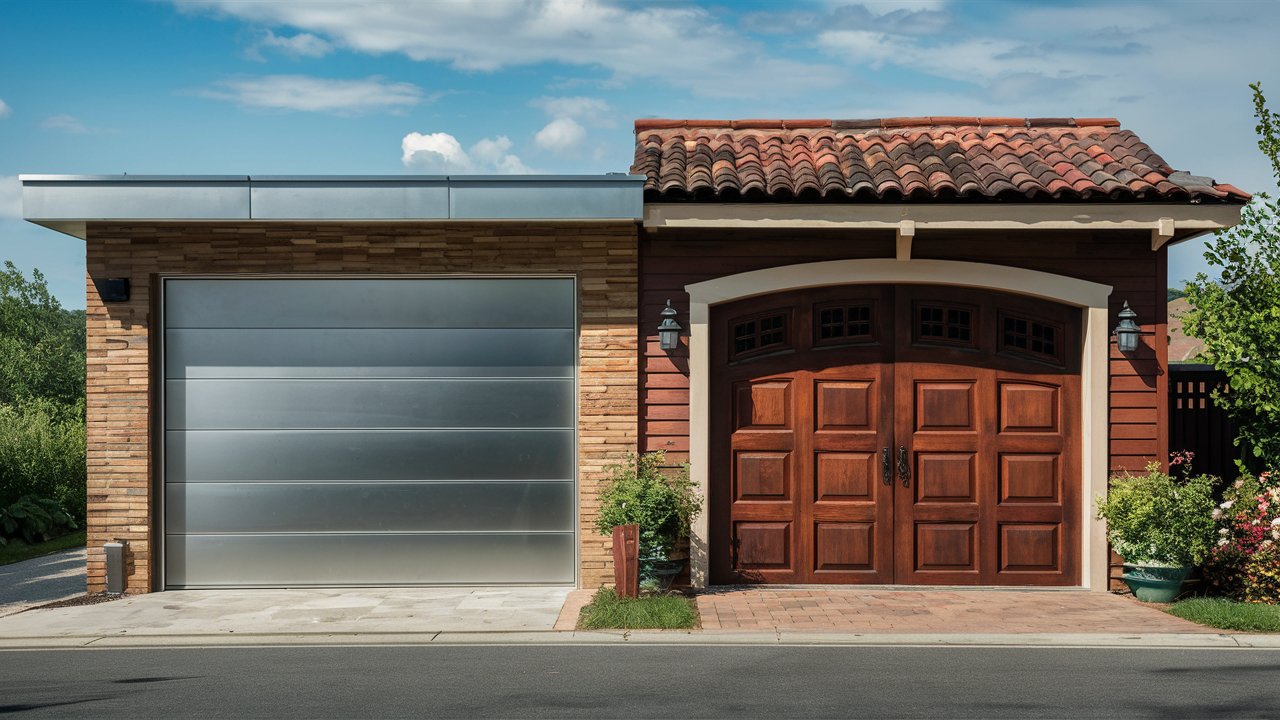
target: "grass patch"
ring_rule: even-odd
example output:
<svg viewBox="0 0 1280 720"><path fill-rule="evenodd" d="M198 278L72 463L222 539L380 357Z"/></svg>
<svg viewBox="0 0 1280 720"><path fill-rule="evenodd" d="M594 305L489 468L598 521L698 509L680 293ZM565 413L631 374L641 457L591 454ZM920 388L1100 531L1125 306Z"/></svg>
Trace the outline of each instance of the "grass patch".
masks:
<svg viewBox="0 0 1280 720"><path fill-rule="evenodd" d="M681 595L653 595L636 598L619 598L613 589L605 588L597 592L590 603L582 609L577 627L584 630L613 629L686 629L696 627L699 617L694 600Z"/></svg>
<svg viewBox="0 0 1280 720"><path fill-rule="evenodd" d="M1171 614L1196 623L1211 627L1232 630L1255 632L1280 632L1280 606L1254 603L1246 603L1220 598L1192 598L1178 602L1168 609Z"/></svg>
<svg viewBox="0 0 1280 720"><path fill-rule="evenodd" d="M0 546L0 565L5 565L26 560L69 549L83 547L86 542L86 531L82 529L66 535L43 542L29 545L19 539L10 539L7 545Z"/></svg>

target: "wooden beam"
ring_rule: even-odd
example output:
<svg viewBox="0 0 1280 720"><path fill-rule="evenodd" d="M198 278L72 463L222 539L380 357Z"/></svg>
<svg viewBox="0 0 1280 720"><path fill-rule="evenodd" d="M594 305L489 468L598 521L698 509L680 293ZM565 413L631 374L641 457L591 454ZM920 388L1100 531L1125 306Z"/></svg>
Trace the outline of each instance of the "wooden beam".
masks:
<svg viewBox="0 0 1280 720"><path fill-rule="evenodd" d="M896 238L896 259L900 261L909 261L911 258L912 242L916 231L916 225L914 221L910 220L903 220L898 223Z"/></svg>
<svg viewBox="0 0 1280 720"><path fill-rule="evenodd" d="M1173 238L1175 231L1175 222L1173 218L1169 217L1160 217L1156 222L1156 226L1152 229L1151 246L1153 251L1157 251L1166 244Z"/></svg>

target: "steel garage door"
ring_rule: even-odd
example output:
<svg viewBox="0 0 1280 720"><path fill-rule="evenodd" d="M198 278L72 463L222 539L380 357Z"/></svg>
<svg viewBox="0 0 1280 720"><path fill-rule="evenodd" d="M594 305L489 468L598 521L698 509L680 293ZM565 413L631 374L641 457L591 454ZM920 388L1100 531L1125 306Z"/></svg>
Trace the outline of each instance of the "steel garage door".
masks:
<svg viewBox="0 0 1280 720"><path fill-rule="evenodd" d="M573 279L445 278L436 279L169 279L164 282L164 533L166 587L212 587L531 583L567 584L575 581L575 288Z"/></svg>

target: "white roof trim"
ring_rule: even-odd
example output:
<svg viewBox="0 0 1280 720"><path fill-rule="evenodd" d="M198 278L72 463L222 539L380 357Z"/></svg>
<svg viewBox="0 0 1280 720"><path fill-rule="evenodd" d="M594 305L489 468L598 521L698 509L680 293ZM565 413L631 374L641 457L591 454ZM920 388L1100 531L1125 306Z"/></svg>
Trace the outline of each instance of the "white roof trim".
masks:
<svg viewBox="0 0 1280 720"><path fill-rule="evenodd" d="M1238 224L1243 205L1225 204L1055 203L1008 204L1004 203L969 204L911 203L826 204L742 203L647 203L644 208L645 228L677 228L880 229L897 232L906 220L912 222L918 234L934 230L1141 230L1162 233L1173 227L1174 234L1160 236L1165 242L1178 242L1193 236Z"/></svg>

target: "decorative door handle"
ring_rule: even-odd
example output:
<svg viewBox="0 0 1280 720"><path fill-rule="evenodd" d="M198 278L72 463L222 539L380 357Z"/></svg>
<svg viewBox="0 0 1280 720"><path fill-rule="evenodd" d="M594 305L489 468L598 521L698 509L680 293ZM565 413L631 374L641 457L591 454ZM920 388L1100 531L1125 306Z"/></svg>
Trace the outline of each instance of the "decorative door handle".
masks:
<svg viewBox="0 0 1280 720"><path fill-rule="evenodd" d="M897 472L902 481L902 487L910 487L910 480L911 476L910 465L908 461L908 452L904 445L899 447Z"/></svg>
<svg viewBox="0 0 1280 720"><path fill-rule="evenodd" d="M882 448L882 477L884 485L891 485L893 473L891 459L891 451L889 447Z"/></svg>

